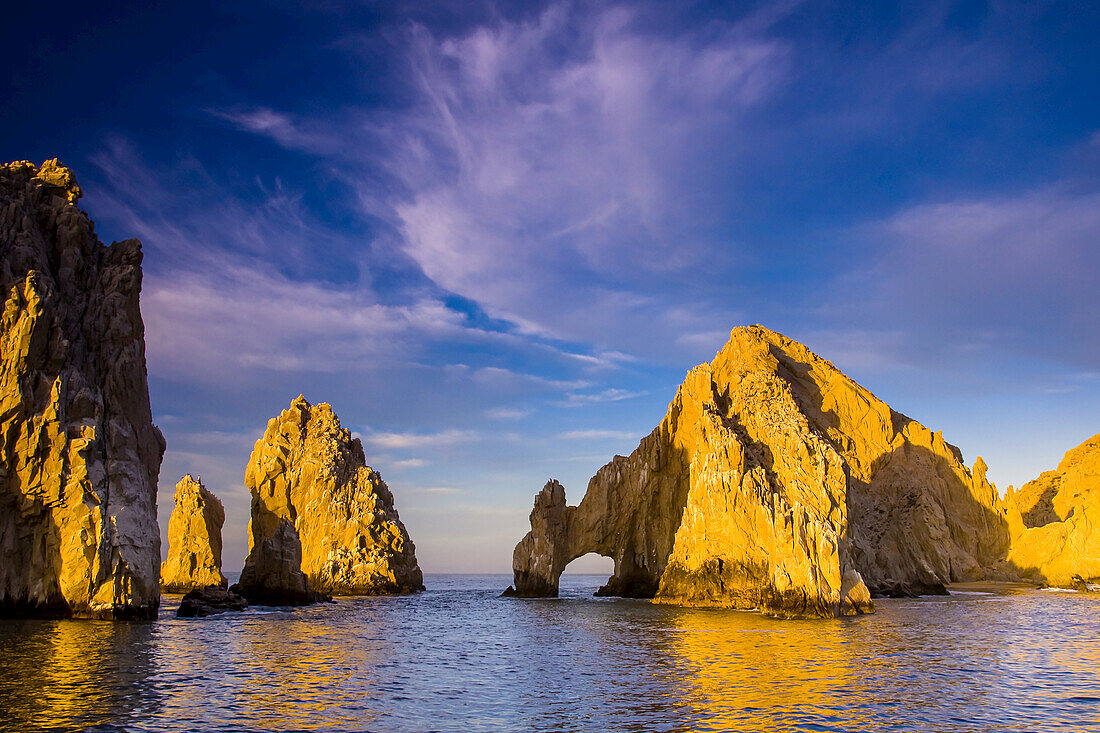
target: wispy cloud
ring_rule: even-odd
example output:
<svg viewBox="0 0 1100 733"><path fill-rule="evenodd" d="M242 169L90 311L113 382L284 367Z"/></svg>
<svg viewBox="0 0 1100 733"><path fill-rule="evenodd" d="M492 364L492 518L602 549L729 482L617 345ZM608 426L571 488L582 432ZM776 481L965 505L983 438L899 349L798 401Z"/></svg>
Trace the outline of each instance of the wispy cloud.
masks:
<svg viewBox="0 0 1100 733"><path fill-rule="evenodd" d="M632 391L615 388L610 388L598 392L590 393L571 393L566 395L565 399L554 403L558 406L569 407L579 407L596 403L615 402L642 396L647 393L643 391Z"/></svg>
<svg viewBox="0 0 1100 733"><path fill-rule="evenodd" d="M568 440L599 440L603 439L612 440L623 440L638 437L637 435L629 431L604 430L594 429L592 430L580 430L564 432L558 437Z"/></svg>
<svg viewBox="0 0 1100 733"><path fill-rule="evenodd" d="M889 358L890 345L909 349L911 354L944 354L953 347L971 358L1019 349L1034 351L1037 344L1045 344L1061 358L1092 366L1100 359L1100 301L1096 297L1094 273L1100 270L1100 191L1062 186L1049 186L1009 196L972 197L909 206L891 216L861 227L855 234L874 254L869 264L843 275L837 282L828 315L890 333L860 338L861 360Z"/></svg>
<svg viewBox="0 0 1100 733"><path fill-rule="evenodd" d="M453 429L434 433L409 433L381 432L368 434L363 437L363 442L383 448L399 450L450 445L471 441L477 438L477 434L471 431Z"/></svg>
<svg viewBox="0 0 1100 733"><path fill-rule="evenodd" d="M297 116L263 107L218 113L237 128L267 137L287 148L324 150L312 136L328 136L364 211L387 221L397 234L394 246L438 286L478 303L489 316L513 323L518 333L596 346L591 353L563 350L563 356L591 368L608 369L644 354L663 353L683 325L670 323L657 292L694 279L707 259L708 193L687 197L677 194L685 180L701 181L712 174L714 159L700 152L698 143L722 130L724 156L735 155L738 118L766 100L787 74L788 44L766 37L773 21L718 25L673 33L652 31L625 7L602 9L555 3L533 18L481 26L455 36L414 25L399 39L409 68L408 103L402 111L347 110L347 123ZM772 4L767 17L782 17L793 5Z"/></svg>
<svg viewBox="0 0 1100 733"><path fill-rule="evenodd" d="M453 496L468 493L463 489L445 486L434 486L430 487L425 487L403 488L401 494L415 495L438 496Z"/></svg>
<svg viewBox="0 0 1100 733"><path fill-rule="evenodd" d="M408 459L400 460L389 463L390 467L395 470L405 470L424 467L429 464L427 460L418 458Z"/></svg>
<svg viewBox="0 0 1100 733"><path fill-rule="evenodd" d="M514 420L521 419L533 413L535 410L528 408L521 409L515 408L493 408L483 412L484 416L490 419L497 420Z"/></svg>

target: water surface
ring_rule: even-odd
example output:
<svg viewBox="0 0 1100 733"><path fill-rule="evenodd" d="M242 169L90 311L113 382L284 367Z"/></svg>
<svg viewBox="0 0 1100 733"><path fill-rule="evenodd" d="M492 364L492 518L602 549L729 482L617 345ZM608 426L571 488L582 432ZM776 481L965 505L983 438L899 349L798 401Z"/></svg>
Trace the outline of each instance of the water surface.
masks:
<svg viewBox="0 0 1100 733"><path fill-rule="evenodd" d="M830 621L780 621L738 611L679 609L633 600L590 597L605 576L562 576L562 598L530 601L497 598L508 576L427 576L428 592L412 597L350 599L298 610L260 609L202 619L174 619L179 596L165 596L159 621L140 623L81 621L0 621L0 729L15 730L159 731L163 730L486 731L945 731L1100 730L1100 597L1016 589L960 593L947 597L880 601L877 615Z"/></svg>

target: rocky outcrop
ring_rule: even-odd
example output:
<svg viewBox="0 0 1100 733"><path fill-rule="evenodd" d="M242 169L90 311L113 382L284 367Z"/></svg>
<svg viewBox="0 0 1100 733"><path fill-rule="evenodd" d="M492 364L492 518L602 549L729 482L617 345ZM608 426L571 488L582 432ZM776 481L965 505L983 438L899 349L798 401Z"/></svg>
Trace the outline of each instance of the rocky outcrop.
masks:
<svg viewBox="0 0 1100 733"><path fill-rule="evenodd" d="M224 588L228 583L221 570L222 536L225 514L222 504L201 482L188 474L176 485L173 508L168 527L168 548L167 557L161 567L161 585L166 592L183 593L212 586Z"/></svg>
<svg viewBox="0 0 1100 733"><path fill-rule="evenodd" d="M1100 433L1068 452L1055 470L1045 472L1016 491L1009 489L1006 499L1009 508L1012 542L1009 560L1036 581L1056 587L1082 589L1100 583Z"/></svg>
<svg viewBox="0 0 1100 733"><path fill-rule="evenodd" d="M552 481L537 495L531 517L532 530L517 546L513 557L514 595L556 596L560 572L575 558L593 551L614 559L614 573L600 593L641 597L682 605L757 608L770 615L825 617L873 610L870 592L893 595L944 591L944 584L1011 572L1003 561L1009 543L1005 512L979 458L970 470L958 450L927 428L897 412L802 345L759 326L737 328L713 361L690 371L660 424L629 457L618 456L596 473L578 507L566 506L564 488Z"/></svg>
<svg viewBox="0 0 1100 733"><path fill-rule="evenodd" d="M235 592L220 586L211 586L203 588L195 588L185 594L177 611L177 617L184 618L204 617L231 611L242 611L247 609L248 605L247 601Z"/></svg>
<svg viewBox="0 0 1100 733"><path fill-rule="evenodd" d="M152 617L158 608L160 545L156 516L157 479L164 447L163 438L152 422L145 364L144 330L139 308L142 253L139 241L131 239L105 247L96 237L91 220L75 205L82 193L71 172L53 160L37 167L26 161L0 166L0 291L5 299L0 332L0 432L0 613L108 618Z"/></svg>
<svg viewBox="0 0 1100 733"><path fill-rule="evenodd" d="M283 414L270 421L262 439L257 442L248 465L245 479L252 496L249 554L239 582L241 593L251 602L271 605L308 603L317 599L318 594L351 595L412 593L423 589L422 574L415 557L415 549L396 511L392 494L377 472L366 465L361 443L342 427L328 403L312 406L300 395Z"/></svg>

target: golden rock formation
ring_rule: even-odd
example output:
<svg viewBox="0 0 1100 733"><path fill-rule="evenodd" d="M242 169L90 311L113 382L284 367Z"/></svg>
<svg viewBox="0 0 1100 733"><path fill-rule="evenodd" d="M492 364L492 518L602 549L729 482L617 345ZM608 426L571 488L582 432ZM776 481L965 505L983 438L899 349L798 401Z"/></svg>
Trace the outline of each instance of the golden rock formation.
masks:
<svg viewBox="0 0 1100 733"><path fill-rule="evenodd" d="M221 501L200 482L188 474L176 485L173 510L169 520L167 557L161 567L161 585L166 592L187 593L192 590L213 586L226 587L227 581L221 571L222 539L221 532L226 517Z"/></svg>
<svg viewBox="0 0 1100 733"><path fill-rule="evenodd" d="M1006 500L1009 508L1012 542L1009 560L1031 577L1052 586L1069 588L1086 584L1100 584L1100 433L1066 453L1056 470L1045 472L1016 491L1009 490Z"/></svg>
<svg viewBox="0 0 1100 733"><path fill-rule="evenodd" d="M145 364L144 328L139 309L142 252L135 238L105 247L96 237L91 220L75 205L82 193L71 171L52 159L39 167L25 161L0 166L0 284L5 300L0 331L2 358L0 367L0 552L0 613L111 618L154 616L159 604L160 539L156 519L156 490L165 441L152 422Z"/></svg>
<svg viewBox="0 0 1100 733"><path fill-rule="evenodd" d="M1009 543L1005 512L979 458L969 470L957 449L920 424L895 411L804 346L762 326L737 328L713 361L690 371L660 424L629 457L617 456L595 474L579 506L567 507L562 486L550 481L535 500L530 531L513 552L514 595L556 596L560 574L571 560L593 551L613 558L616 570L600 594L642 597L679 605L757 608L770 615L824 617L872 611L871 592L894 595L944 591L944 583L987 577L992 571L1010 573L1003 561Z"/></svg>
<svg viewBox="0 0 1100 733"><path fill-rule="evenodd" d="M311 405L300 395L289 408L270 422L262 439L258 441L248 464L245 482L251 493L250 549L239 584L241 593L252 603L277 604L307 603L317 599L317 594L350 595L409 593L423 590L422 574L415 557L415 549L395 508L392 494L377 472L366 465L361 442L344 429L328 404Z"/></svg>

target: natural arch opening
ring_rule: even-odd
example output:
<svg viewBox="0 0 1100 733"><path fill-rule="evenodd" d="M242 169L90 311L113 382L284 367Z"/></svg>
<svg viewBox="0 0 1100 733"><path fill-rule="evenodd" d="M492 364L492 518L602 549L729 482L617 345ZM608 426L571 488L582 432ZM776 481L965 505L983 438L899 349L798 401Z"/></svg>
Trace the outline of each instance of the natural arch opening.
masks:
<svg viewBox="0 0 1100 733"><path fill-rule="evenodd" d="M614 559L594 552L590 552L569 562L559 578L559 595L563 596L580 595L591 596L601 587L605 585L614 572Z"/></svg>

